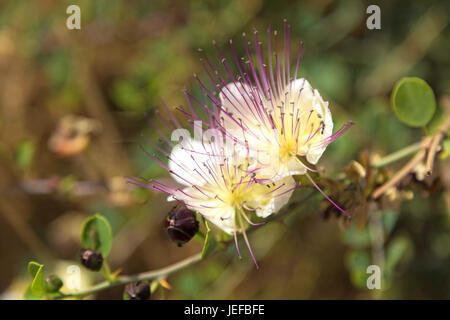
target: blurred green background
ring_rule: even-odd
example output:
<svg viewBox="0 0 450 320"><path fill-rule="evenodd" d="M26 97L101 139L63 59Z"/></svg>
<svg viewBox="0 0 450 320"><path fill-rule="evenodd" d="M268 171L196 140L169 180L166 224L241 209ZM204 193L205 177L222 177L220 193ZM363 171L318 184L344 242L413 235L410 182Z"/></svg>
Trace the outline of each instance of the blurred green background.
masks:
<svg viewBox="0 0 450 320"><path fill-rule="evenodd" d="M115 237L110 262L113 269L122 268L125 275L166 266L201 250L202 243L194 240L181 248L170 242L162 227L162 222L170 207L164 195L128 186L125 176L169 177L140 150L141 134L153 138L158 137L145 118L165 102L172 107L185 104L182 89L199 90L192 73L203 76L197 48L202 48L215 64L219 62L213 39L226 54L232 54L228 42L231 37L242 55L241 33L258 29L266 48L266 28L281 29L284 17L292 25L292 51L302 39L304 46L300 72L330 103L336 128L349 119L357 123L352 129L328 148L320 163L332 176L365 150L373 155L385 155L420 140L422 131L406 127L393 115L389 99L393 84L403 76L417 76L427 81L438 98L450 92L450 58L449 1L376 1L381 9L381 30L367 30L366 23L368 1L344 1L196 0L159 0L143 1L108 0L62 1L39 0L34 1L12 0L0 3L0 295L2 299L20 299L30 280L25 267L32 258L45 264L48 270L65 277L65 266L78 263L80 229L84 218L98 211L111 221ZM450 170L448 162L441 162L424 190L414 191L413 200L388 202L380 214L384 236L381 247L384 253L385 275L382 291L366 289L366 267L376 261L380 246L367 226L345 226L336 218L324 219L320 195L310 200L284 223L271 223L252 234L251 240L262 269L256 270L247 253L240 262L234 248L169 277L172 290L164 290L164 297L172 299L295 299L450 298ZM77 3L81 9L81 30L67 30L66 7ZM99 293L96 297L103 299L121 298L122 287ZM83 270L86 285L98 281L97 275ZM302 198L308 191L298 190L293 197Z"/></svg>

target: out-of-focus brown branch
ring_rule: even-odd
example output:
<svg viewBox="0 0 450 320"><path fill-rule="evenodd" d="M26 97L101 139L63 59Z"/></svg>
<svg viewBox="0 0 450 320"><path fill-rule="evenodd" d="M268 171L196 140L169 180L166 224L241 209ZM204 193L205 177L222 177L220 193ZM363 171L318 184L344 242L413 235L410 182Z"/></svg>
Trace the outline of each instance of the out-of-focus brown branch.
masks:
<svg viewBox="0 0 450 320"><path fill-rule="evenodd" d="M14 208L12 204L11 204L5 200L0 202L0 213L9 223L18 236L38 258L44 261L49 261L53 260L54 256L49 249L39 238L34 231L21 215L17 215L17 208Z"/></svg>
<svg viewBox="0 0 450 320"><path fill-rule="evenodd" d="M29 180L25 180L19 183L19 187L22 192L30 194L50 194L58 192L61 188L61 180L57 177L46 179ZM70 193L70 194L80 196L88 195L92 195L97 193L104 192L108 190L106 182L81 181L73 182Z"/></svg>
<svg viewBox="0 0 450 320"><path fill-rule="evenodd" d="M100 123L102 127L102 133L97 136L96 143L96 147L90 149L93 160L90 162L95 165L97 170L102 173L103 177L108 177L120 175L131 175L132 169L127 154L121 143L123 140L111 111L93 71L94 64L90 49L83 41L83 38L73 38L70 33L65 30L56 33L58 39L62 45L71 49L76 79L83 93L83 99L86 114Z"/></svg>

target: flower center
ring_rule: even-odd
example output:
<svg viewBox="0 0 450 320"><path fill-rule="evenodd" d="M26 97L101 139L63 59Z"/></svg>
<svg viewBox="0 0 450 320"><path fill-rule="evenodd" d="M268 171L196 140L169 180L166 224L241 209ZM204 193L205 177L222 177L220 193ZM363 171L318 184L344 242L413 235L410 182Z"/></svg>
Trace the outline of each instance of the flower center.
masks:
<svg viewBox="0 0 450 320"><path fill-rule="evenodd" d="M285 163L290 160L291 157L295 156L297 151L296 148L296 141L292 138L287 138L286 140L282 139L281 144L279 150L279 158L280 162Z"/></svg>

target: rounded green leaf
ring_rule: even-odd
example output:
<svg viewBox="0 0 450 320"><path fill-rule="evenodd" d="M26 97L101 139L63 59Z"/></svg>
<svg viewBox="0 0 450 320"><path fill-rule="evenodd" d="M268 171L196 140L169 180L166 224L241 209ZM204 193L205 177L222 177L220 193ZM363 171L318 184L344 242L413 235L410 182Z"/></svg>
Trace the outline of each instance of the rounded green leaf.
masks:
<svg viewBox="0 0 450 320"><path fill-rule="evenodd" d="M432 118L436 109L436 103L433 91L429 85L422 79L414 77L406 77L397 82L391 95L392 104L395 114L399 120L412 127L421 127L426 125Z"/></svg>
<svg viewBox="0 0 450 320"><path fill-rule="evenodd" d="M105 259L110 252L112 247L112 233L111 228L109 223L102 215L96 214L86 220L83 226L81 236L81 242L84 248L89 249L96 250L100 252Z"/></svg>

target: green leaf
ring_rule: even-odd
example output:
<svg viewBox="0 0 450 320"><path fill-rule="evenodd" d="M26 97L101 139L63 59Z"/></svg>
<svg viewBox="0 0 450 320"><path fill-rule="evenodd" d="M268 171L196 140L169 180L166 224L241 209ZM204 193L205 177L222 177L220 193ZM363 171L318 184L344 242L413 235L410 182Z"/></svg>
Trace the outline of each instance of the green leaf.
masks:
<svg viewBox="0 0 450 320"><path fill-rule="evenodd" d="M145 111L147 105L145 97L143 88L128 81L121 81L116 84L113 89L113 98L115 101L122 109L130 111Z"/></svg>
<svg viewBox="0 0 450 320"><path fill-rule="evenodd" d="M353 270L366 270L367 266L369 266L371 261L369 253L364 250L353 250L348 253L345 259L345 263L348 269Z"/></svg>
<svg viewBox="0 0 450 320"><path fill-rule="evenodd" d="M388 283L392 280L392 277L396 267L406 254L408 250L412 245L409 239L403 236L398 236L392 240L387 248L386 252L385 265L385 276Z"/></svg>
<svg viewBox="0 0 450 320"><path fill-rule="evenodd" d="M410 246L410 242L407 238L403 237L398 237L394 239L393 239L387 249L386 260L385 264L387 269L388 268L394 268L402 258L406 251Z"/></svg>
<svg viewBox="0 0 450 320"><path fill-rule="evenodd" d="M35 300L35 297L31 292L30 286L28 286L23 296L23 299L26 300Z"/></svg>
<svg viewBox="0 0 450 320"><path fill-rule="evenodd" d="M385 236L387 236L391 233L395 226L397 222L398 218L398 213L392 210L384 210L386 211L382 211L383 224L384 228Z"/></svg>
<svg viewBox="0 0 450 320"><path fill-rule="evenodd" d="M28 271L32 278L33 276L33 279L36 275L38 271L41 267L42 265L36 262L32 261L28 263Z"/></svg>
<svg viewBox="0 0 450 320"><path fill-rule="evenodd" d="M369 229L366 227L360 230L355 222L347 231L343 233L343 238L344 242L351 246L355 248L365 248L369 246L371 242L370 236Z"/></svg>
<svg viewBox="0 0 450 320"><path fill-rule="evenodd" d="M28 270L29 274L33 277L33 280L29 288L31 290L29 290L32 296L38 297L42 296L45 292L46 286L45 287L45 282L43 278L43 267L45 266L35 262L30 262L28 265Z"/></svg>
<svg viewBox="0 0 450 320"><path fill-rule="evenodd" d="M221 233L221 241L227 242L233 240L233 235L231 235L223 231Z"/></svg>
<svg viewBox="0 0 450 320"><path fill-rule="evenodd" d="M449 157L450 157L450 138L446 138L448 139L443 140L442 144L442 148L443 150L441 154L440 155L440 159L443 160Z"/></svg>
<svg viewBox="0 0 450 320"><path fill-rule="evenodd" d="M215 237L212 233L210 229L206 220L204 220L205 225L207 229L207 233L206 234L203 248L201 258L203 259L210 255L214 250L217 244L216 238Z"/></svg>
<svg viewBox="0 0 450 320"><path fill-rule="evenodd" d="M20 169L24 170L28 169L31 165L33 161L35 152L35 147L34 145L31 141L27 140L22 142L17 146L15 157L16 162Z"/></svg>
<svg viewBox="0 0 450 320"><path fill-rule="evenodd" d="M31 290L31 285L27 287L27 289L24 294L23 299L26 300L42 300L44 296L44 294L42 294L38 296L34 295Z"/></svg>
<svg viewBox="0 0 450 320"><path fill-rule="evenodd" d="M68 175L64 177L63 177L60 182L58 187L60 192L67 195L70 195L73 191L75 187L77 180L77 178L73 175Z"/></svg>
<svg viewBox="0 0 450 320"><path fill-rule="evenodd" d="M81 242L84 248L96 250L100 252L105 259L109 254L112 247L112 233L110 225L108 221L104 217L99 214L95 214L95 215L87 219L84 224L82 229L81 236Z"/></svg>
<svg viewBox="0 0 450 320"><path fill-rule="evenodd" d="M406 77L397 82L392 93L391 100L394 112L399 120L412 127L421 127L426 125L432 118L436 109L436 103L433 91L429 85L422 79L414 77Z"/></svg>
<svg viewBox="0 0 450 320"><path fill-rule="evenodd" d="M435 134L436 133L443 122L444 120L444 111L442 107L438 106L437 106L433 117L429 122L426 127L426 131L427 130L429 135Z"/></svg>
<svg viewBox="0 0 450 320"><path fill-rule="evenodd" d="M346 255L345 262L347 268L350 272L350 277L351 281L355 287L360 288L365 288L366 286L367 275L366 271L368 266L371 264L371 260L370 256L368 252L363 250L353 250Z"/></svg>
<svg viewBox="0 0 450 320"><path fill-rule="evenodd" d="M160 284L161 283L157 280L155 280L151 282L150 289L151 294L153 294L158 288Z"/></svg>

